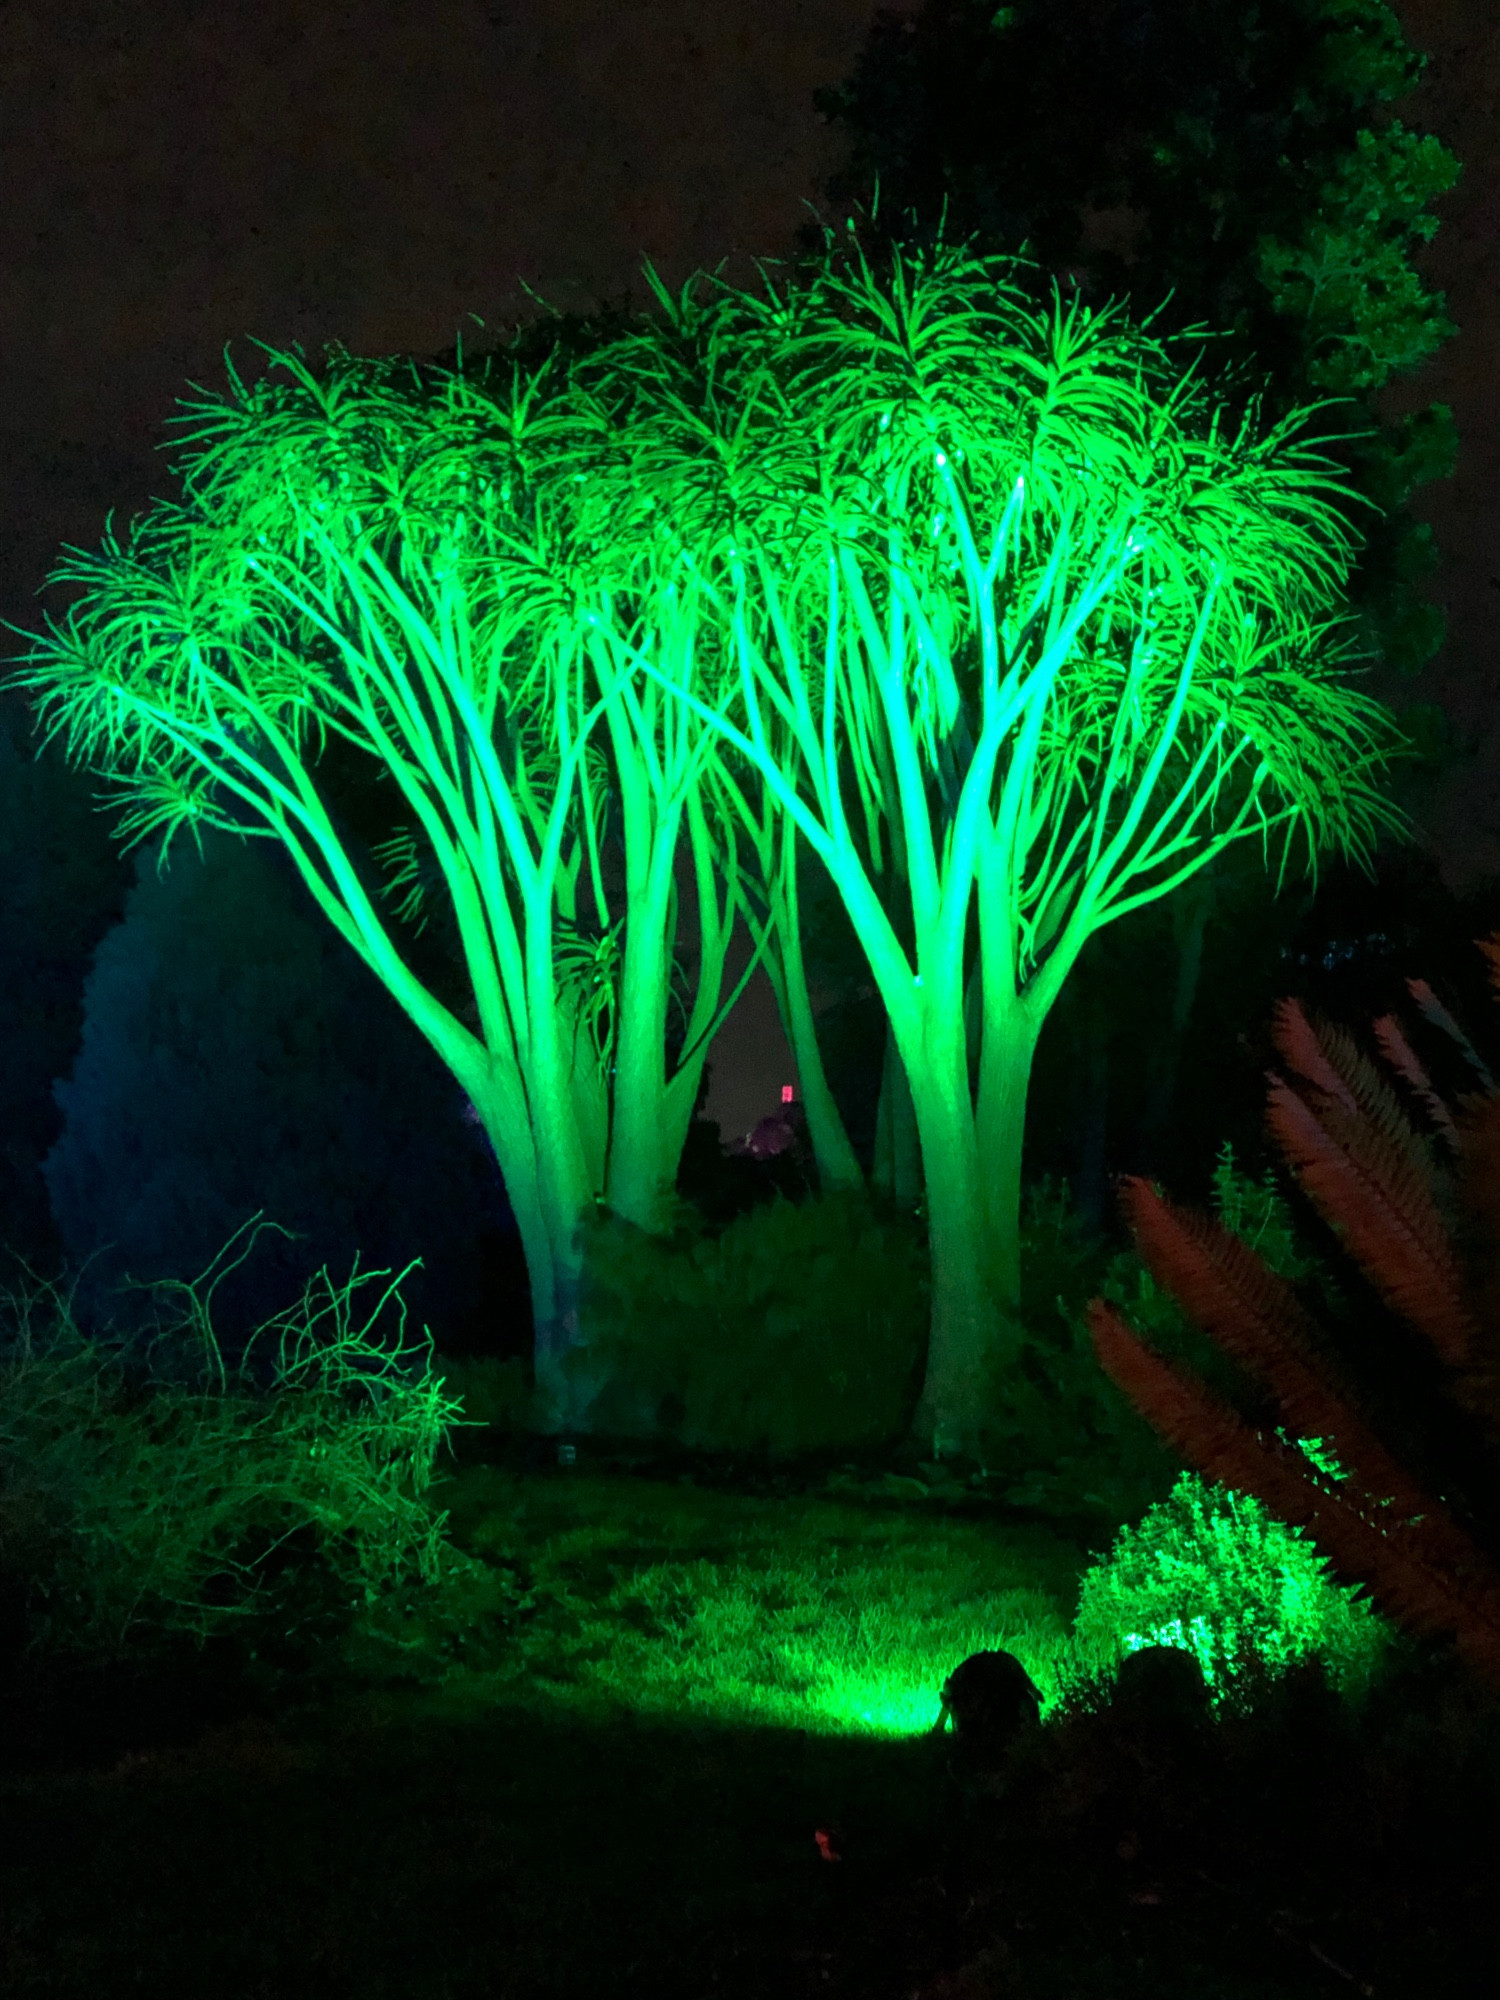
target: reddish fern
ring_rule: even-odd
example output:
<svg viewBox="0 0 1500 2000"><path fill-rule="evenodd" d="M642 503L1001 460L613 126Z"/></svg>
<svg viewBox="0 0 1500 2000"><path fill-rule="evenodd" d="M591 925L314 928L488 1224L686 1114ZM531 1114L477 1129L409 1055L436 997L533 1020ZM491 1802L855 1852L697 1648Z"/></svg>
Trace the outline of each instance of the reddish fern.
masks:
<svg viewBox="0 0 1500 2000"><path fill-rule="evenodd" d="M1453 1115L1436 1090L1431 1078L1394 1015L1385 1015L1374 1022L1372 1031L1382 1054L1391 1068L1404 1080L1422 1105L1451 1150L1457 1150L1458 1134Z"/></svg>
<svg viewBox="0 0 1500 2000"><path fill-rule="evenodd" d="M1208 1478L1256 1495L1278 1519L1307 1531L1346 1578L1364 1584L1379 1607L1408 1630L1453 1639L1472 1666L1500 1685L1500 1574L1452 1522L1446 1522L1445 1542L1465 1560L1440 1565L1420 1542L1422 1523L1372 1518L1357 1502L1318 1484L1295 1450L1254 1432L1203 1384L1150 1350L1112 1307L1097 1299L1089 1307L1090 1332L1100 1364L1159 1433Z"/></svg>
<svg viewBox="0 0 1500 2000"><path fill-rule="evenodd" d="M1226 1354L1266 1382L1296 1435L1321 1437L1370 1496L1405 1516L1430 1515L1432 1503L1314 1363L1318 1332L1289 1283L1270 1270L1253 1250L1213 1218L1176 1207L1141 1179L1127 1178L1121 1184L1121 1203L1142 1256L1155 1279Z"/></svg>
<svg viewBox="0 0 1500 2000"><path fill-rule="evenodd" d="M1222 1351L1266 1385L1295 1435L1320 1437L1334 1451L1345 1477L1333 1483L1295 1448L1257 1432L1200 1381L1153 1352L1111 1307L1095 1300L1089 1320L1100 1363L1156 1428L1206 1475L1255 1493L1278 1517L1311 1533L1343 1574L1363 1582L1381 1607L1413 1631L1450 1636L1471 1662L1500 1686L1500 1568L1381 1440L1327 1373L1316 1325L1289 1284L1219 1222L1178 1209L1141 1179L1123 1183L1122 1203L1148 1268ZM1390 1016L1375 1024L1375 1042L1395 1075L1416 1097L1457 1163L1455 1182L1380 1071L1348 1033L1313 1019L1293 1000L1280 1004L1272 1031L1286 1074L1271 1076L1267 1121L1298 1181L1387 1303L1429 1342L1447 1369L1453 1396L1500 1435L1500 1094L1464 1030L1423 981L1408 984L1424 1018L1460 1048L1482 1089L1454 1107L1443 1100L1401 1024ZM1482 946L1500 992L1499 935ZM1456 1233L1451 1217L1462 1212L1467 1226Z"/></svg>
<svg viewBox="0 0 1500 2000"><path fill-rule="evenodd" d="M1295 1001L1283 1001L1277 1010L1274 1033L1276 1048L1301 1082L1272 1076L1267 1122L1305 1191L1395 1309L1424 1332L1450 1367L1463 1364L1475 1333L1448 1227L1436 1197L1436 1175L1430 1149L1389 1087L1345 1032L1311 1021Z"/></svg>

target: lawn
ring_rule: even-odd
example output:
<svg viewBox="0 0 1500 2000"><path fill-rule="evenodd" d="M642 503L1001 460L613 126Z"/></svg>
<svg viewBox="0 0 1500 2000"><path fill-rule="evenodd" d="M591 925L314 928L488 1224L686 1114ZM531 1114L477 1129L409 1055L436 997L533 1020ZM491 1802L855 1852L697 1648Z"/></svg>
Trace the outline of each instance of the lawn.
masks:
<svg viewBox="0 0 1500 2000"><path fill-rule="evenodd" d="M729 1491L670 1477L473 1465L453 1473L440 1492L457 1545L482 1563L443 1609L419 1592L392 1633L355 1649L357 1669L206 1681L202 1670L53 1690L51 1741L26 1745L6 1785L0 1971L7 1996L158 1994L400 1996L827 1992L844 1903L943 1843L947 1802L931 1729L944 1674L978 1645L1013 1647L1045 1685L1068 1619L1081 1552L1045 1529L956 1518L896 1491L863 1499ZM840 1843L838 1865L823 1861L818 1829Z"/></svg>
<svg viewBox="0 0 1500 2000"><path fill-rule="evenodd" d="M893 1478L861 1503L804 1492L759 1497L678 1480L610 1477L580 1469L542 1477L476 1466L455 1479L444 1495L456 1541L511 1578L524 1615L501 1661L450 1676L447 1696L456 1703L541 1703L567 1713L612 1713L847 1735L914 1737L933 1727L944 1677L967 1654L996 1647L1016 1652L1045 1693L1052 1693L1075 1596L1081 1552L1074 1544L1037 1527L961 1518L911 1501L918 1482Z"/></svg>
<svg viewBox="0 0 1500 2000"><path fill-rule="evenodd" d="M1298 2000L1360 1986L1378 1963L1381 1994L1486 1992L1467 1939L1491 1944L1494 1734L1456 1734L1452 1702L1420 1741L1406 1715L1382 1723L1401 1756L1372 1763L1345 1724L1298 1716L1216 1735L1209 1792L1185 1769L1154 1794L1062 1716L1030 1791L993 1810L963 1796L931 1731L944 1674L979 1646L1013 1649L1053 1697L1085 1550L1065 1535L1012 1515L954 1510L895 1477L849 1491L662 1468L511 1463L458 1467L438 1495L469 1566L444 1598L415 1588L380 1633L267 1669L214 1650L147 1675L13 1688L0 1879L0 1987L10 2000L139 1994L238 2000L625 2000L1159 2000Z"/></svg>

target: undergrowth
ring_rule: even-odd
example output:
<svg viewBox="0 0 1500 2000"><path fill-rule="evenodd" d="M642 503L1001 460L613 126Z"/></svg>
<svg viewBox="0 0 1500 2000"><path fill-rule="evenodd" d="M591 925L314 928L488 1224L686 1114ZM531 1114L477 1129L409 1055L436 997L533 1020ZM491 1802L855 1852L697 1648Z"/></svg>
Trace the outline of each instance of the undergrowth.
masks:
<svg viewBox="0 0 1500 2000"><path fill-rule="evenodd" d="M853 1197L831 1196L796 1204L780 1200L752 1211L713 1236L688 1223L674 1240L662 1240L613 1222L599 1226L587 1242L583 1321L585 1343L574 1364L591 1402L589 1428L606 1434L662 1439L696 1449L786 1456L829 1450L867 1449L888 1444L904 1432L919 1385L928 1322L924 1247L910 1228Z"/></svg>
<svg viewBox="0 0 1500 2000"><path fill-rule="evenodd" d="M461 1408L432 1372L430 1341L408 1334L397 1281L384 1272L353 1273L342 1285L319 1272L294 1307L265 1323L232 1365L213 1334L213 1288L255 1242L252 1223L197 1281L156 1287L157 1332L150 1342L117 1343L80 1330L65 1292L41 1283L0 1300L0 1555L9 1592L20 1599L28 1651L106 1659L314 1614L323 1621L371 1607L406 1583L435 1583L452 1560L430 1492L434 1460Z"/></svg>
<svg viewBox="0 0 1500 2000"><path fill-rule="evenodd" d="M1366 1690L1389 1652L1391 1632L1365 1597L1334 1579L1328 1563L1308 1537L1274 1520L1258 1500L1184 1473L1167 1500L1152 1507L1137 1525L1121 1530L1108 1557L1083 1576L1073 1636L1081 1658L1109 1671L1128 1653L1149 1646L1170 1646L1194 1655L1216 1700L1234 1705L1304 1661L1316 1660L1345 1692Z"/></svg>

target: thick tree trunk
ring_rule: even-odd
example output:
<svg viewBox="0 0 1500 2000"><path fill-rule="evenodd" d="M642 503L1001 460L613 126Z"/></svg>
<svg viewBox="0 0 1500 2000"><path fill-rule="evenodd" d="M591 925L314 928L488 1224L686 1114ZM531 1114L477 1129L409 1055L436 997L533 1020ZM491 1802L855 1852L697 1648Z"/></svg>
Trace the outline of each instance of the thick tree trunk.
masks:
<svg viewBox="0 0 1500 2000"><path fill-rule="evenodd" d="M1021 1273L1021 1234L1023 1154L1027 1103L1037 1035L1029 1015L1018 1006L985 1020L976 1117L977 1143L994 1283L1003 1306L1012 1310L1019 1305Z"/></svg>
<svg viewBox="0 0 1500 2000"><path fill-rule="evenodd" d="M973 1457L980 1452L986 1412L1002 1357L1001 1305L991 1272L973 1118L965 1078L961 1098L952 1087L952 1077L920 1074L912 1084L922 1148L931 1267L931 1318L926 1373L914 1420L915 1435L938 1456Z"/></svg>
<svg viewBox="0 0 1500 2000"><path fill-rule="evenodd" d="M537 1416L543 1430L554 1432L577 1427L580 1398L571 1357L580 1343L578 1308L581 1277L581 1242L589 1204L559 1202L555 1189L549 1198L548 1177L541 1169L529 1125L517 1117L502 1084L474 1092L473 1104L493 1148L522 1242L530 1286L533 1327L533 1367Z"/></svg>
<svg viewBox="0 0 1500 2000"><path fill-rule="evenodd" d="M904 1034L902 1054L910 1085L920 1143L931 1266L931 1321L924 1383L914 1419L915 1434L936 1456L979 1457L988 1413L1002 1381L1015 1334L1004 1272L1017 1264L1016 1245L998 1255L991 1209L987 1201L962 1012L933 995L917 1035Z"/></svg>

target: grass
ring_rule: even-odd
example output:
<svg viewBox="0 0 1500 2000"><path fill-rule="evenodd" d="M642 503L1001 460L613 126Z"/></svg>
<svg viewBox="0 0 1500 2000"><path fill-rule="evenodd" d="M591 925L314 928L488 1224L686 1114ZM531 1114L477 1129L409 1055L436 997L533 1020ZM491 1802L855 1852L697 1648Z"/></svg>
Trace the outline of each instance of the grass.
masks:
<svg viewBox="0 0 1500 2000"><path fill-rule="evenodd" d="M291 1680L248 1712L233 1689L195 1731L180 1692L71 1734L49 1769L12 1774L0 1802L12 1835L0 1871L0 1984L10 2000L137 1991L247 2000L333 1995L370 2000L564 2000L564 1996L829 1995L828 1965L875 1950L860 1934L846 1945L842 1910L941 1845L946 1806L937 1747L927 1740L943 1677L975 1643L1012 1643L1044 1677L1069 1609L1079 1552L1046 1532L963 1521L917 1505L747 1494L662 1478L470 1464L434 1486L458 1548L471 1558L452 1589L409 1593L404 1638L367 1634L364 1683L337 1670ZM844 1865L827 1868L813 1838L818 1826L837 1827ZM885 1989L886 1966L854 1984L862 2000ZM926 1933L913 1947L913 1985L932 1946Z"/></svg>
<svg viewBox="0 0 1500 2000"><path fill-rule="evenodd" d="M748 1491L581 1465L462 1464L432 1488L464 1561L390 1602L396 1620L280 1681L163 1683L152 1706L76 1688L49 1765L11 1770L0 1783L0 1986L9 2000L81 2000L133 1993L226 2000L824 2000L1160 2000L1307 2000L1342 1987L1324 1963L1381 1968L1382 1994L1482 1994L1461 1968L1492 1960L1492 1797L1500 1730L1475 1735L1446 1697L1399 1698L1379 1729L1396 1747L1368 1755L1344 1724L1224 1725L1212 1786L1151 1788L1096 1717L1048 1729L1031 1788L989 1821L962 1804L929 1731L942 1678L976 1644L1008 1644L1054 1695L1083 1552L1047 1529L945 1510L897 1479L863 1499L821 1491ZM990 1971L954 1985L939 1977L982 1956ZM827 1866L814 1836L822 1828L843 1858Z"/></svg>
<svg viewBox="0 0 1500 2000"><path fill-rule="evenodd" d="M583 1469L529 1477L487 1467L469 1469L439 1494L458 1545L513 1574L526 1609L505 1662L464 1677L484 1699L544 1699L562 1706L859 1735L912 1736L932 1728L945 1675L976 1649L1002 1647L1017 1653L1046 1695L1055 1693L1079 1567L1079 1550L1041 1529L959 1519L927 1509L855 1504L805 1495L761 1499L679 1483L603 1476Z"/></svg>

